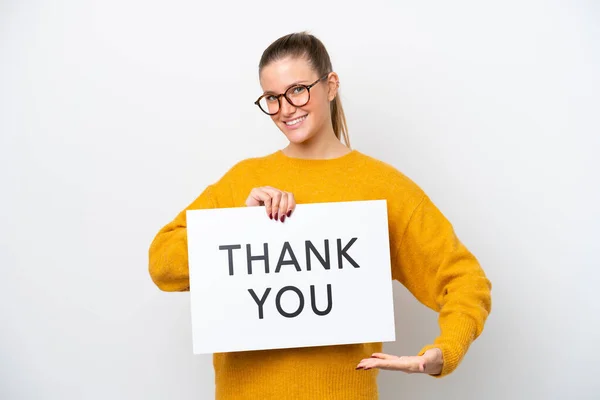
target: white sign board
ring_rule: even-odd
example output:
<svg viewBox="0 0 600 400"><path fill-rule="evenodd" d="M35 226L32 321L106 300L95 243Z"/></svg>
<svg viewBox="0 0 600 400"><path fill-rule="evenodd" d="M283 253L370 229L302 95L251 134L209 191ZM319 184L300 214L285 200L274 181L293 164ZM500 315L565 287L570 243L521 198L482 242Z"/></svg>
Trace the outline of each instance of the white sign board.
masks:
<svg viewBox="0 0 600 400"><path fill-rule="evenodd" d="M187 220L193 347L194 354L360 343L395 341L395 331L386 200L298 204L291 217L283 223L270 220L263 207L246 207L187 211Z"/></svg>

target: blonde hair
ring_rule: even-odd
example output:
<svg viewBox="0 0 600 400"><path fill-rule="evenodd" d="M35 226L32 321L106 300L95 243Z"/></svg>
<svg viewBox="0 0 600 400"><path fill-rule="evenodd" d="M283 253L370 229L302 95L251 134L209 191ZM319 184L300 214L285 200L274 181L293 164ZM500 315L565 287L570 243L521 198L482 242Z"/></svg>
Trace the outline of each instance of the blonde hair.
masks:
<svg viewBox="0 0 600 400"><path fill-rule="evenodd" d="M320 77L333 71L332 65L329 54L321 41L313 35L306 32L298 32L289 34L281 37L272 43L264 50L259 63L259 75L263 68L271 62L285 58L286 57L305 58ZM341 141L343 140L346 146L350 148L350 143L346 119L338 91L335 98L330 103L331 121L335 135Z"/></svg>

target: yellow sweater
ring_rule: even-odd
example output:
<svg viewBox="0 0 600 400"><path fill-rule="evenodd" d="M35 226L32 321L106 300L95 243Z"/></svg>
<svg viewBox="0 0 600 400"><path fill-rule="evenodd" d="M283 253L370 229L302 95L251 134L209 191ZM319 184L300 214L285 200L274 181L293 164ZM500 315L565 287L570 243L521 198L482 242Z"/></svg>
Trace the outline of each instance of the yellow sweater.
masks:
<svg viewBox="0 0 600 400"><path fill-rule="evenodd" d="M422 348L419 355L432 347L440 347L445 362L440 378L454 371L465 355L470 345L481 333L491 309L491 285L476 259L458 239L451 224L418 186L395 168L353 149L353 151L336 159L314 160L292 158L279 151L266 156L243 160L230 169L222 178L207 187L198 198L158 232L149 249L149 273L154 283L163 291L189 291L186 227L186 209L243 207L252 187L270 186L293 193L298 204L307 203L386 199L388 208L392 277L400 282L422 303L439 313L440 334L432 343ZM213 354L213 362L215 371L216 399L278 399L377 399L377 370L355 370L360 360L382 350L382 343L360 344Z"/></svg>

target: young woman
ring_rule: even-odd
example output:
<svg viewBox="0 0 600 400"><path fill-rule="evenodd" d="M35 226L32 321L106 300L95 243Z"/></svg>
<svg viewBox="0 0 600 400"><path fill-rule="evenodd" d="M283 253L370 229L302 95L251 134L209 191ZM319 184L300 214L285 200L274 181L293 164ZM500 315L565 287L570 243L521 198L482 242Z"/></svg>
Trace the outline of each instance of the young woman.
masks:
<svg viewBox="0 0 600 400"><path fill-rule="evenodd" d="M439 313L440 335L430 344L424 346L417 355L399 357L382 353L382 343L374 343L214 354L216 399L376 399L378 395L376 378L379 368L442 377L454 371L465 355L470 345L481 333L491 309L491 285L478 262L457 237L450 223L417 184L391 166L350 148L344 115L338 92L339 80L324 46L318 39L308 33L294 33L278 39L265 50L259 64L259 78L263 93L256 101L259 111L269 116L289 141L289 146L265 156L243 160L231 168L221 179L207 187L198 198L158 232L149 249L149 272L155 284L163 291L189 291L185 210L190 209L247 206L264 206L265 217L282 224L286 218L293 218L296 203L308 203L383 199L387 200L393 278L402 283L419 301ZM365 288L363 295L378 288Z"/></svg>

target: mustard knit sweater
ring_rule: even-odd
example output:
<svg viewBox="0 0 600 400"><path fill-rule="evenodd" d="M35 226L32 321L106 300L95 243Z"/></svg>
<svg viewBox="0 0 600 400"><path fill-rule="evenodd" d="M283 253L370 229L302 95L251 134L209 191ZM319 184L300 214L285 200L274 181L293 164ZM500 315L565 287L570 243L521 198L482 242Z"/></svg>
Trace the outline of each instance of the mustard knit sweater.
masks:
<svg viewBox="0 0 600 400"><path fill-rule="evenodd" d="M395 168L353 149L349 154L337 158L315 160L292 158L279 151L265 156L240 161L217 181L207 187L194 201L158 232L149 249L149 274L160 290L172 292L189 290L186 226L186 209L243 207L252 187L269 186L293 193L298 204L307 203L387 199L388 209L392 277L400 282L423 304L439 313L440 334L420 350L419 355L432 347L440 347L445 363L439 378L453 372L464 357L470 345L481 333L491 309L491 285L477 260L457 237L451 224L418 186ZM213 354L217 399L278 399L378 399L377 370L355 370L356 366L362 359L382 350L382 343L359 344Z"/></svg>

